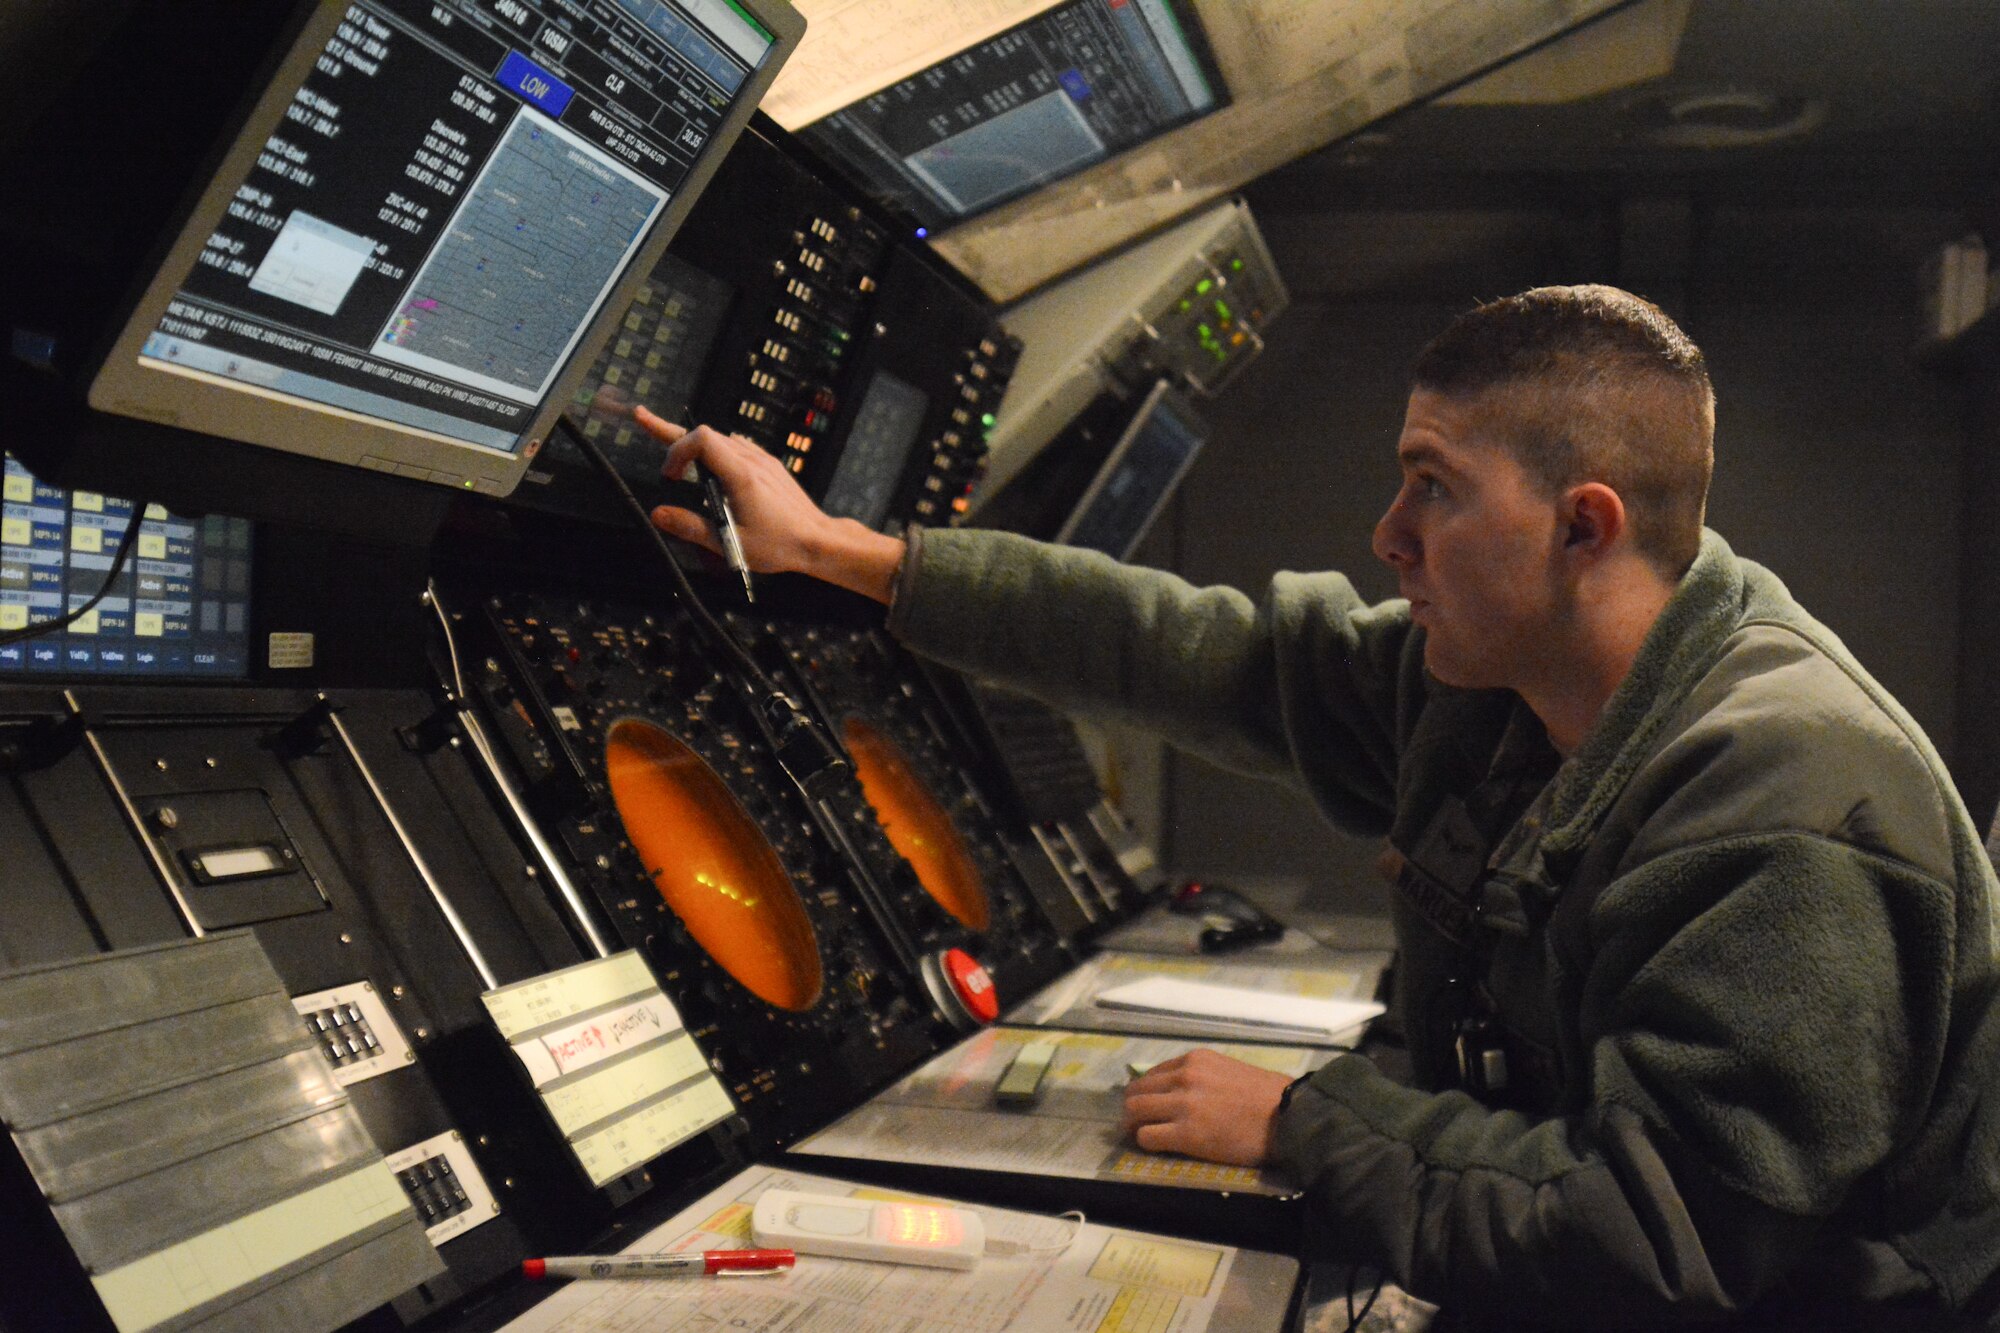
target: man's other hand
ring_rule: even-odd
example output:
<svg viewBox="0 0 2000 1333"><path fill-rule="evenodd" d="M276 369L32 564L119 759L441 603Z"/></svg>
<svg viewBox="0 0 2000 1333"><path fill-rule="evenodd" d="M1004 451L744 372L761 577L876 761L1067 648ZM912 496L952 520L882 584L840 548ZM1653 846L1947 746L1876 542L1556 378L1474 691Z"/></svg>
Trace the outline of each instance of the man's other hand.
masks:
<svg viewBox="0 0 2000 1333"><path fill-rule="evenodd" d="M1291 1078L1203 1048L1158 1064L1125 1088L1123 1126L1142 1150L1175 1153L1223 1164L1256 1167L1268 1161L1279 1101Z"/></svg>

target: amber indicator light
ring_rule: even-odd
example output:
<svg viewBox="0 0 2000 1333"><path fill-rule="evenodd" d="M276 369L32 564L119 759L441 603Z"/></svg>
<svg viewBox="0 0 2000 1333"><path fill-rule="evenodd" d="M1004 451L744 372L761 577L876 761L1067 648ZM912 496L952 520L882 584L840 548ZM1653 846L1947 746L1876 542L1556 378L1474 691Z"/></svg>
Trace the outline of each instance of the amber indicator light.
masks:
<svg viewBox="0 0 2000 1333"><path fill-rule="evenodd" d="M815 933L797 892L773 848L714 771L687 746L653 724L629 718L613 725L607 744L607 767L614 800L629 837L660 893L700 946L737 981L769 1004L792 1011L808 1010L821 994L823 975Z"/></svg>
<svg viewBox="0 0 2000 1333"><path fill-rule="evenodd" d="M858 716L849 716L843 726L843 737L865 795L894 849L912 866L925 890L955 918L975 931L985 932L990 920L988 898L979 872L945 809L917 776L903 751L888 737Z"/></svg>

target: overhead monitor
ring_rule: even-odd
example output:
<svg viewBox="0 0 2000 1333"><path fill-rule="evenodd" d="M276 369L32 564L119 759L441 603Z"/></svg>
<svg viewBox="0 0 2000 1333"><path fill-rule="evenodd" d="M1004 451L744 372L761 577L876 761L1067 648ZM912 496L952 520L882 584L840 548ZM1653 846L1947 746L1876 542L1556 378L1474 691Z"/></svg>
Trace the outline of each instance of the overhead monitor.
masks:
<svg viewBox="0 0 2000 1333"><path fill-rule="evenodd" d="M1207 440L1208 429L1187 400L1164 379L1156 383L1113 446L1111 452L1055 538L1056 542L1097 550L1121 560L1130 558Z"/></svg>
<svg viewBox="0 0 2000 1333"><path fill-rule="evenodd" d="M720 156L739 131L804 26L783 0L352 0L314 4L87 386L94 410L495 495L510 492Z"/></svg>
<svg viewBox="0 0 2000 1333"><path fill-rule="evenodd" d="M882 203L927 228L971 217L1226 106L1228 95L1189 0L1066 0L1036 17L802 128L801 136L848 170Z"/></svg>

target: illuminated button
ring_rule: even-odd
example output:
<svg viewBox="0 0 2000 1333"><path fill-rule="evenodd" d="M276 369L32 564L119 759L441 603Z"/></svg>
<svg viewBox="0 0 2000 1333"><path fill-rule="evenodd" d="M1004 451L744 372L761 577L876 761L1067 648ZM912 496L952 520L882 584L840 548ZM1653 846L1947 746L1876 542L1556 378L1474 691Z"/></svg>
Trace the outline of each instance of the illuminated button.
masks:
<svg viewBox="0 0 2000 1333"><path fill-rule="evenodd" d="M942 961L945 974L958 998L973 1017L981 1023L991 1023L998 1018L1000 1010L999 999L990 976L982 965L963 949L953 948L944 953Z"/></svg>

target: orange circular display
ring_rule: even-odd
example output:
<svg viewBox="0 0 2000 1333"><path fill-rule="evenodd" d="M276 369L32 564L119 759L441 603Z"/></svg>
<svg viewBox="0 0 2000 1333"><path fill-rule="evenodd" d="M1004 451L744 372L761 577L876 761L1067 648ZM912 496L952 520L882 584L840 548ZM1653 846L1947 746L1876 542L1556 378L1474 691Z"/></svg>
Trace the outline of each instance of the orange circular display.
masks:
<svg viewBox="0 0 2000 1333"><path fill-rule="evenodd" d="M607 744L607 766L613 797L631 841L663 898L704 950L752 993L776 1007L796 1011L808 1009L820 996L823 974L815 933L801 901L774 849L714 771L682 742L650 723L628 718L612 725Z"/></svg>
<svg viewBox="0 0 2000 1333"><path fill-rule="evenodd" d="M975 931L985 932L989 923L989 903L981 877L947 812L916 775L901 749L887 736L857 716L849 716L843 725L843 736L865 796L895 850L911 865L924 889L955 918Z"/></svg>

